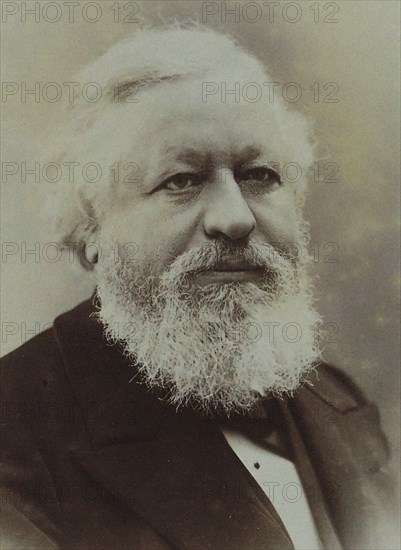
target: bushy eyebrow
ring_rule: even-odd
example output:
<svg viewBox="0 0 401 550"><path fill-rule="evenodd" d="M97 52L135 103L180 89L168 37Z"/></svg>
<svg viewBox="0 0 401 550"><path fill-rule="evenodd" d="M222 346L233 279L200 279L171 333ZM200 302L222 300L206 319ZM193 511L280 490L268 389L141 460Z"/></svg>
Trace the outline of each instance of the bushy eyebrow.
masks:
<svg viewBox="0 0 401 550"><path fill-rule="evenodd" d="M234 164L241 165L246 163L251 162L262 155L262 151L259 147L253 146L247 146L239 150L233 149L231 152L231 157Z"/></svg>
<svg viewBox="0 0 401 550"><path fill-rule="evenodd" d="M172 155L177 162L187 163L197 165L209 165L221 163L223 155L216 152L211 149L207 151L202 152L191 147L168 146L163 149L163 154L166 156ZM238 165L244 164L247 162L251 162L261 155L261 148L254 146L246 146L239 150L232 148L229 153L229 158L231 164Z"/></svg>

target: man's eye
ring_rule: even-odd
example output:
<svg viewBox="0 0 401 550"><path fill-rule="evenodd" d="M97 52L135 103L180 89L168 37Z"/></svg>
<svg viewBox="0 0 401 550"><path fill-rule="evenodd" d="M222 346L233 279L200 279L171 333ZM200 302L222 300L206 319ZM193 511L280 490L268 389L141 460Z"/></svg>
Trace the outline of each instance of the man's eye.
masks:
<svg viewBox="0 0 401 550"><path fill-rule="evenodd" d="M270 168L266 167L255 167L245 171L240 174L240 180L243 181L259 182L265 184L281 184L281 179L279 174L274 170Z"/></svg>
<svg viewBox="0 0 401 550"><path fill-rule="evenodd" d="M199 185L201 181L200 177L195 174L187 173L179 173L169 178L163 183L163 187L169 190L174 191L182 191Z"/></svg>

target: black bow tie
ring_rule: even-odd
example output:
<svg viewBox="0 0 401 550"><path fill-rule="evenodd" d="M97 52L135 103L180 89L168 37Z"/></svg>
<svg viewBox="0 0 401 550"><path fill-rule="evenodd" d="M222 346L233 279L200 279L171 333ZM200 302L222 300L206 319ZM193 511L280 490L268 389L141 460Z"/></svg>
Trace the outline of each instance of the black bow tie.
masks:
<svg viewBox="0 0 401 550"><path fill-rule="evenodd" d="M253 409L246 413L241 414L237 413L231 415L227 418L219 418L217 421L222 428L227 428L241 433L257 444L287 459L292 460L292 455L286 432L284 419L279 402L275 399L270 399L259 402Z"/></svg>
<svg viewBox="0 0 401 550"><path fill-rule="evenodd" d="M214 410L207 413L199 409L198 405L189 401L181 411L182 413L189 412L189 414L199 414L207 419L223 428L234 430L244 435L257 444L287 459L292 460L292 450L288 440L284 418L282 411L283 406L283 402L276 398L266 398L259 401L249 410L245 412L238 412L228 415L223 411L217 407ZM169 408L173 406L168 403L169 393L165 390L153 390L154 395Z"/></svg>

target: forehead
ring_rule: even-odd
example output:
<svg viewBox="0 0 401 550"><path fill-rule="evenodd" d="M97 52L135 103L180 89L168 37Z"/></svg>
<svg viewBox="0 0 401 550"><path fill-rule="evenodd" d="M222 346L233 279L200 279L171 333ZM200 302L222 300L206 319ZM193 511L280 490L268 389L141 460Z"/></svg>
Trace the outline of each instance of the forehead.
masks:
<svg viewBox="0 0 401 550"><path fill-rule="evenodd" d="M196 161L205 158L213 157L214 160L243 160L255 158L261 154L274 154L277 150L273 136L274 130L269 134L260 123L260 116L255 116L255 110L241 108L240 105L229 106L221 104L212 107L202 104L193 107L190 113L184 114L178 110L172 108L166 116L161 116L159 120L159 131L155 137L154 144L161 158L174 158L181 161L186 160Z"/></svg>
<svg viewBox="0 0 401 550"><path fill-rule="evenodd" d="M272 160L283 156L283 150L280 156L279 135L280 129L276 128L271 123L269 131L265 124L261 123L261 114L256 114L260 109L252 109L239 105L215 105L212 110L209 106L203 104L193 105L190 113L183 113L181 108L176 105L164 112L160 111L154 125L149 119L149 125L143 140L146 145L146 158L152 156L159 162L175 161L181 163L199 164L204 163L234 163L249 162L261 156L267 156Z"/></svg>
<svg viewBox="0 0 401 550"><path fill-rule="evenodd" d="M204 99L202 95L202 80L161 86L140 95L137 105L127 105L122 107L120 125L124 134L128 133L126 141L131 150L141 151L145 158L156 157L159 162L173 159L179 162L209 160L217 161L249 161L261 156L267 157L270 161L293 160L305 145L291 118L280 105L272 104L263 99L257 102L251 102L228 95L226 101L222 101L220 96Z"/></svg>

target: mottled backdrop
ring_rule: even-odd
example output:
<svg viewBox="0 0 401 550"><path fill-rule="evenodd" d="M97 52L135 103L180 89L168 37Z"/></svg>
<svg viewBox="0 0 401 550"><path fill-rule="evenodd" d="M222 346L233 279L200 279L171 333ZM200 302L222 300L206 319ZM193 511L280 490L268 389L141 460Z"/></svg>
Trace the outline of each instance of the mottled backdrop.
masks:
<svg viewBox="0 0 401 550"><path fill-rule="evenodd" d="M44 247L52 238L43 205L43 187L28 175L24 184L20 175L21 163L26 162L28 167L38 160L62 101L53 103L29 95L23 103L20 91L24 81L28 89L39 83L73 81L76 70L141 25L186 20L206 21L211 27L231 34L268 64L275 81L285 84L294 81L302 87L302 98L293 104L314 118L321 144L320 183L312 176L306 214L311 222L317 293L328 330L333 328L333 336L324 344L326 358L341 366L357 378L370 397L379 403L386 431L393 442L393 454L397 456L399 413L399 266L399 114L398 105L399 83L398 49L399 35L399 2L393 1L282 2L274 8L266 2L147 1L121 2L117 13L114 1L80 2L72 19L64 2L41 2L39 15L23 14L23 6L30 10L36 2L3 2L2 78L16 94L3 96L3 168L17 167L18 173L13 176L2 174L2 353L10 351L42 329L58 314L89 296L93 287L90 276L66 258L51 263L52 251ZM327 162L339 171L330 178ZM325 102L331 91L339 102ZM36 254L24 254L36 247Z"/></svg>

